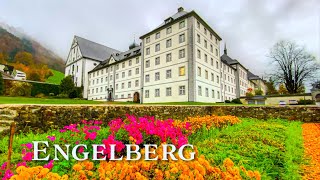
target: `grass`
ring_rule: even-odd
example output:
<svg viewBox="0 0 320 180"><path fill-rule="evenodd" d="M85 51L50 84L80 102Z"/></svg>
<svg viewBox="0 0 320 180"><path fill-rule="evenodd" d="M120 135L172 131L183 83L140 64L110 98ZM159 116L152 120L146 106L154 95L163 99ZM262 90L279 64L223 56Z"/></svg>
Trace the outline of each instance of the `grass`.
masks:
<svg viewBox="0 0 320 180"><path fill-rule="evenodd" d="M53 76L51 76L45 81L49 83L57 84L59 85L61 81L64 77L64 73L62 73L62 72L51 69L52 73L53 71Z"/></svg>
<svg viewBox="0 0 320 180"><path fill-rule="evenodd" d="M62 99L44 98L37 98L19 97L12 97L0 96L0 104L101 104L104 102L94 101L83 100L69 99Z"/></svg>
<svg viewBox="0 0 320 180"><path fill-rule="evenodd" d="M206 130L204 129L200 132L191 135L189 143L198 147L200 154L204 154L214 165L218 166L222 164L225 158L230 158L238 166L243 166L247 169L252 170L258 170L261 174L263 179L301 179L300 172L300 167L303 163L303 151L302 130L300 122L291 122L283 120L267 120L269 121L247 119L243 119L242 123L221 130L217 129Z"/></svg>

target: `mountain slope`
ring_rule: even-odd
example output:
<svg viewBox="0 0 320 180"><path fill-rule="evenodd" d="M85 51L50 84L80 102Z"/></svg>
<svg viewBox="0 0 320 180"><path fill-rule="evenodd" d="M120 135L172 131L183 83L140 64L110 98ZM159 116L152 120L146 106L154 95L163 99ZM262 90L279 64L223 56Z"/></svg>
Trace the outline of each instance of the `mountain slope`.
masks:
<svg viewBox="0 0 320 180"><path fill-rule="evenodd" d="M19 37L9 32L4 28L0 26L0 53L4 54L6 55L9 62L13 62L14 60L15 55L19 52L25 51L30 53L34 56L34 61L39 64L44 64L48 65L48 67L59 71L64 72L65 63L62 59L51 51L46 48L36 41L27 36L22 36L20 31Z"/></svg>

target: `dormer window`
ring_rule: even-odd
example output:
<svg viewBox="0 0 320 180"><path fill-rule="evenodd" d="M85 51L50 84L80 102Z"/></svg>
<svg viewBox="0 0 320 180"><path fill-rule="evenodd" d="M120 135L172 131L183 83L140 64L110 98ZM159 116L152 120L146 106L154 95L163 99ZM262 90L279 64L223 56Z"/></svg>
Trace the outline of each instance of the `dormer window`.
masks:
<svg viewBox="0 0 320 180"><path fill-rule="evenodd" d="M165 20L165 24L166 24L172 21L173 19L174 18L170 17L169 18Z"/></svg>
<svg viewBox="0 0 320 180"><path fill-rule="evenodd" d="M159 39L160 37L160 32L156 33L155 39Z"/></svg>

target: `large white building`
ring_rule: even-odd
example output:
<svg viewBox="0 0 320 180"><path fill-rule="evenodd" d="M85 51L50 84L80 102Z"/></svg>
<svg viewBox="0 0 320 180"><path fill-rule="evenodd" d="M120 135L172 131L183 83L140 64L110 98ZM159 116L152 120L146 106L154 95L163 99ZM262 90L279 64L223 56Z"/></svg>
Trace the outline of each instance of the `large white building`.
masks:
<svg viewBox="0 0 320 180"><path fill-rule="evenodd" d="M164 20L162 24L153 30L145 34L140 37L141 41L140 46L134 43L130 46L128 51L122 52L93 42L77 36L75 36L67 60L65 74L72 75L76 85L84 88L83 96L89 100L122 101L139 101L144 103L165 102L220 102L233 99L244 96L249 86L248 79L248 70L236 60L228 57L226 47L223 56L220 55L220 45L221 37L194 11L188 12L180 7L178 12Z"/></svg>

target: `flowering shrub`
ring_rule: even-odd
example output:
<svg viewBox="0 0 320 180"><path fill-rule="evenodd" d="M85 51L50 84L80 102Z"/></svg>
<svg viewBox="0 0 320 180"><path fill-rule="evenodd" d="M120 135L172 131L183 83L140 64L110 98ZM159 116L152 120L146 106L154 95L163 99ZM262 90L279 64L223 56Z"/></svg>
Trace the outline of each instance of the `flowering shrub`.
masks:
<svg viewBox="0 0 320 180"><path fill-rule="evenodd" d="M229 116L231 115L226 116L206 115L208 116L198 117L200 116L194 117L190 117L188 118L184 121L177 121L175 122L175 126L180 127L186 127L186 130L192 133L203 127L207 128L208 129L213 128L211 127L220 128L225 127L229 125L233 125L242 122L235 116Z"/></svg>

